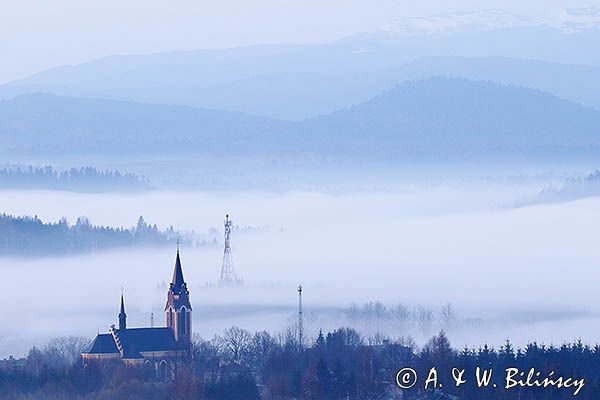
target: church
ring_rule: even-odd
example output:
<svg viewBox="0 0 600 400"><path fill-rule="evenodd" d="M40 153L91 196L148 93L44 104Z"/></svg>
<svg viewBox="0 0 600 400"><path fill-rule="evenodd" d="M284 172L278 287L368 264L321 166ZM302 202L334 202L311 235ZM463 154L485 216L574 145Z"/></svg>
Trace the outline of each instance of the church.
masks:
<svg viewBox="0 0 600 400"><path fill-rule="evenodd" d="M120 311L118 315L118 328L112 325L107 333L97 335L86 352L82 353L84 364L96 361L120 360L128 365L151 365L155 369L157 376L160 380L168 380L173 376L178 364L187 358L191 349L192 327L192 309L188 290L184 279L179 252L178 248L176 257L173 275L168 291L165 309L166 321L166 327L128 328L123 295L121 295Z"/></svg>

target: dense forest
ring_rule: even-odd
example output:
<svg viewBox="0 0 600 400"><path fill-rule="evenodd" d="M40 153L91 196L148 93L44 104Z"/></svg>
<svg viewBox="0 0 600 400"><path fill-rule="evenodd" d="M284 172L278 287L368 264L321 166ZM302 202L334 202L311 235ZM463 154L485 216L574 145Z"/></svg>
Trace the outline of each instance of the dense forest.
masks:
<svg viewBox="0 0 600 400"><path fill-rule="evenodd" d="M101 171L91 167L73 168L63 171L59 171L50 166L40 167L28 166L24 167L16 166L11 166L0 169L0 189L38 189L63 190L81 192L128 191L149 190L150 186L148 180L135 174L116 171Z"/></svg>
<svg viewBox="0 0 600 400"><path fill-rule="evenodd" d="M0 254L7 255L58 255L71 253L96 251L120 247L154 245L162 245L175 242L178 236L177 232L171 227L166 230L161 230L155 225L150 225L140 216L136 226L132 228L113 227L94 225L85 217L78 218L75 224L71 224L64 218L57 222L44 222L37 217L17 217L5 214L0 214Z"/></svg>
<svg viewBox="0 0 600 400"><path fill-rule="evenodd" d="M320 333L301 346L293 329L274 336L265 331L253 333L233 326L211 340L195 339L190 357L184 361L173 382L162 384L156 382L153 367L126 367L120 363L83 366L79 354L89 341L78 338L56 339L43 349L33 348L25 359L0 362L0 391L2 398L19 400L30 399L60 400L65 399L125 400L195 399L251 400L255 399L374 400L397 399L526 400L556 400L573 398L573 389L521 387L508 390L493 387L479 388L473 378L457 388L451 375L452 368L466 369L469 374L479 366L499 372L511 367L526 371L534 368L546 376L551 370L566 377L585 378L585 385L575 398L597 400L600 396L600 346L591 347L579 342L557 346L549 346L532 343L523 348L516 348L508 341L498 349L487 347L454 349L443 331L419 349L410 338L395 340L367 338L351 328L340 328L326 334ZM395 383L398 371L405 367L415 368L420 378L417 385L402 392ZM439 383L445 383L443 388L423 390L425 378L434 365L439 372Z"/></svg>

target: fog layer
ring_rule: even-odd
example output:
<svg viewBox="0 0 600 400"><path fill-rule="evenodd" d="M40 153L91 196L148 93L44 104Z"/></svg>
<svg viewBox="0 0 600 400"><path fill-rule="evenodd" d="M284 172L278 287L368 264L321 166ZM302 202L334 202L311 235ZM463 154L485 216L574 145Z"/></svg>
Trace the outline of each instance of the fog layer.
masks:
<svg viewBox="0 0 600 400"><path fill-rule="evenodd" d="M422 305L437 310L446 303L454 304L459 320L479 319L478 329L458 328L450 335L455 344L475 346L485 343L497 344L510 337L518 344L533 340L560 343L578 338L594 342L593 332L600 327L597 314L600 303L597 292L599 249L594 228L600 224L600 200L594 198L567 203L508 209L503 206L528 193L535 193L539 186L460 183L431 186L409 186L390 192L360 192L342 195L302 192L279 194L260 192L157 192L141 194L78 194L59 192L3 192L1 211L18 215L37 215L43 220L57 220L64 215L71 221L84 214L97 224L133 226L140 214L163 227L206 233L212 228L222 231L222 217L229 212L238 226L258 228L235 231L232 245L235 267L247 285L240 291L218 290L210 285L218 280L222 254L221 243L208 248L181 248L184 274L191 290L195 332L207 338L234 324L249 329L281 330L291 323L297 298L294 286L303 282L308 330L328 329L348 321L326 316L353 303L379 300L386 304ZM116 321L120 289L123 285L130 326L149 326L152 311L157 325L162 325L165 290L156 286L170 281L176 249L149 248L62 258L0 258L1 301L15 312L1 314L0 356L24 353L31 345L44 343L50 337L73 334L91 337L99 330L103 332ZM414 334L399 327L382 327L390 337Z"/></svg>

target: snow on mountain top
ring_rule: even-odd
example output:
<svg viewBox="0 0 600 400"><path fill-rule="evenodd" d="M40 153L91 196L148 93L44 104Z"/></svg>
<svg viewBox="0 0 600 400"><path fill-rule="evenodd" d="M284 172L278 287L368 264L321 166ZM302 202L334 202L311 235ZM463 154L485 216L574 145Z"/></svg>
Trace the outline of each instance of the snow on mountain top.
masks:
<svg viewBox="0 0 600 400"><path fill-rule="evenodd" d="M544 18L524 16L497 9L490 9L471 12L444 14L421 17L411 17L399 19L382 26L381 30L395 36L412 36L438 34L466 31L487 31L523 27L547 27L560 30L565 33L575 33L591 29L600 28L600 7L588 7L586 8L571 8L562 11L553 16Z"/></svg>
<svg viewBox="0 0 600 400"><path fill-rule="evenodd" d="M588 8L566 9L555 18L554 21L548 21L547 25L557 28L566 33L575 33L591 29L595 29L600 27L600 7L586 7Z"/></svg>
<svg viewBox="0 0 600 400"><path fill-rule="evenodd" d="M473 12L444 14L421 17L412 17L404 18L394 21L383 26L382 30L391 34L401 36L413 36L427 34L435 34L460 31L471 30L479 31L500 29L521 26L529 26L534 25L533 21L526 17L494 9Z"/></svg>

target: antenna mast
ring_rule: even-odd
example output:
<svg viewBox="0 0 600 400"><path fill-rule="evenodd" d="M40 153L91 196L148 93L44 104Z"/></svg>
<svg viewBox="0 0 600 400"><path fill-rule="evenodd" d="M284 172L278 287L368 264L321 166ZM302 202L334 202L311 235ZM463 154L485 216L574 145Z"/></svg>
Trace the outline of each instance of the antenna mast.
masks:
<svg viewBox="0 0 600 400"><path fill-rule="evenodd" d="M223 287L228 286L240 286L243 284L242 280L238 278L235 272L232 258L231 247L231 233L233 224L227 213L224 223L224 252L220 278L219 286Z"/></svg>
<svg viewBox="0 0 600 400"><path fill-rule="evenodd" d="M302 300L302 291L303 289L301 284L299 284L298 289L299 302L298 315L298 336L300 349L304 348L303 347L303 321Z"/></svg>

